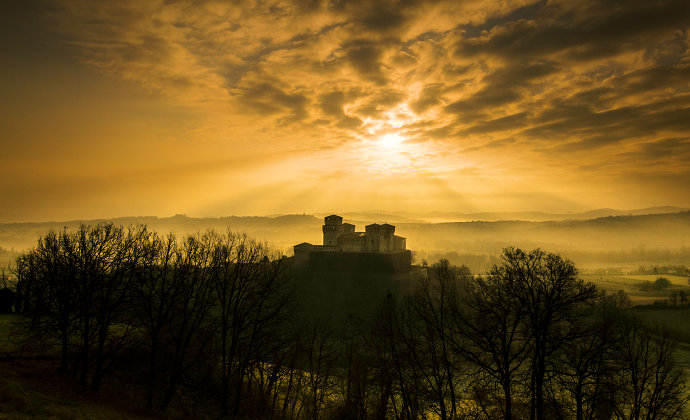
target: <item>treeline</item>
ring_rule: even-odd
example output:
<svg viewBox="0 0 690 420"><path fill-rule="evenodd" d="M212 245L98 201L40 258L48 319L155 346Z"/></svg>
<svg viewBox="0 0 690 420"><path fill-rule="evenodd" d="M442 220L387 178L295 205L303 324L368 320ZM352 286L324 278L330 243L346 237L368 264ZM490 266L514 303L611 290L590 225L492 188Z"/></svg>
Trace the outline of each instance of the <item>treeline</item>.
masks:
<svg viewBox="0 0 690 420"><path fill-rule="evenodd" d="M648 291L650 290L659 291L667 289L672 286L672 282L665 277L658 277L654 282L650 281L644 281L638 284L638 288L643 291Z"/></svg>
<svg viewBox="0 0 690 420"><path fill-rule="evenodd" d="M182 386L217 396L220 411L223 415L239 413L243 390L254 385L256 372L281 353L287 336L283 329L289 296L284 260L275 258L267 246L240 234L211 232L187 236L179 240L174 235L162 236L141 226L127 229L111 224L100 224L96 226L82 226L76 231L51 232L42 237L35 248L19 257L16 264L17 311L25 316L23 339L28 344L40 343L60 346L60 370L71 373L78 382L96 391L106 373L119 369L136 372L140 366L145 373L143 380L146 384L145 401L149 408L165 411Z"/></svg>
<svg viewBox="0 0 690 420"><path fill-rule="evenodd" d="M630 274L649 275L657 275L661 274L681 276L686 276L690 278L690 270L687 266L683 265L653 265L649 266L639 266L639 268Z"/></svg>
<svg viewBox="0 0 690 420"><path fill-rule="evenodd" d="M644 308L661 309L686 309L690 308L690 293L687 291L682 289L673 291L664 299L654 300L651 305L638 305L637 308L640 309Z"/></svg>
<svg viewBox="0 0 690 420"><path fill-rule="evenodd" d="M160 412L184 397L209 413L232 418L331 418L354 419L374 418L509 419L603 419L682 418L687 400L683 372L673 363L674 342L665 331L646 329L632 317L625 294L607 296L592 284L581 281L573 263L553 254L508 248L486 276L473 277L466 267L454 267L445 260L432 264L412 294L381 296L380 309L371 324L354 318L344 320L313 318L294 296L290 260L273 254L265 245L233 232L189 235L181 239L149 232L144 226L127 229L105 224L44 235L34 249L17 258L17 307L25 320L24 339L29 343L43 342L60 348L60 368L95 391L106 374L119 371L141 372L141 384L146 390L143 404Z"/></svg>
<svg viewBox="0 0 690 420"><path fill-rule="evenodd" d="M684 418L684 407L688 401L682 372L673 362L674 342L666 331L645 329L626 309L631 305L623 292L608 297L591 283L580 281L573 263L538 250L526 253L518 249L505 249L502 264L493 267L485 277L467 278L462 282L445 261L433 265L434 276L411 297L388 307L382 334L388 344L388 365L396 395L400 395L398 413L405 418L415 418L431 411L442 418L515 418L550 419L554 418L599 419Z"/></svg>

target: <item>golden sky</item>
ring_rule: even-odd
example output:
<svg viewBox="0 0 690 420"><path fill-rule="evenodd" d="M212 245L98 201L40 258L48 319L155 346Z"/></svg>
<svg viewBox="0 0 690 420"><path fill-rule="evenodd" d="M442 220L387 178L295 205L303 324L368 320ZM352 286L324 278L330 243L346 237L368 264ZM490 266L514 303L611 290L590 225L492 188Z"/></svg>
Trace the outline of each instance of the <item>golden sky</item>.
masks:
<svg viewBox="0 0 690 420"><path fill-rule="evenodd" d="M185 213L191 216L262 215L281 213L367 211L577 211L605 207L629 209L661 205L690 206L690 4L687 0L423 1L290 1L2 0L0 12L0 222L48 220Z"/></svg>

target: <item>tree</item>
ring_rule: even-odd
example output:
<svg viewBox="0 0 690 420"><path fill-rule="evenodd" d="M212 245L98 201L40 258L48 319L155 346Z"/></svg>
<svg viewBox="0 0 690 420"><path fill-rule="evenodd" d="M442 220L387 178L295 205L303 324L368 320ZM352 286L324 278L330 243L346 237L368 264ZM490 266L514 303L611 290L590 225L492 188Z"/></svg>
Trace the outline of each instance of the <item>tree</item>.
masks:
<svg viewBox="0 0 690 420"><path fill-rule="evenodd" d="M127 341L127 337L134 327L128 316L132 306L133 289L132 282L135 272L139 270L146 248L142 246L149 233L145 226L130 227L127 231L109 224L96 227L91 234L104 242L98 251L101 267L94 277L93 310L96 333L96 344L95 365L91 385L91 390L98 390L106 366L106 355L112 359L116 353ZM114 325L119 326L117 333L112 334ZM109 355L105 354L107 345Z"/></svg>
<svg viewBox="0 0 690 420"><path fill-rule="evenodd" d="M524 323L527 317L526 309L514 294L510 282L509 265L494 265L485 278L479 277L469 282L460 310L456 312L454 317L456 334L459 340L454 340L454 350L498 384L503 393L502 404L502 414L504 419L509 420L513 418L513 390L515 378L529 354L532 342L524 333Z"/></svg>
<svg viewBox="0 0 690 420"><path fill-rule="evenodd" d="M16 294L13 288L14 285L6 274L4 266L0 271L0 313L12 313L12 308L15 302Z"/></svg>
<svg viewBox="0 0 690 420"><path fill-rule="evenodd" d="M167 384L160 406L161 410L166 410L175 394L179 384L190 369L200 363L204 358L205 352L215 333L214 325L211 321L211 310L213 302L210 265L211 261L211 239L209 235L196 235L187 235L180 245L180 251L172 274L177 289L172 303L170 324L166 331L166 340L169 340L167 375Z"/></svg>
<svg viewBox="0 0 690 420"><path fill-rule="evenodd" d="M662 290L667 288L671 286L672 284L668 278L664 277L658 277L655 281L653 285L653 289L656 290Z"/></svg>
<svg viewBox="0 0 690 420"><path fill-rule="evenodd" d="M134 296L134 322L143 330L149 358L148 363L148 383L146 399L146 405L149 410L153 408L154 396L160 369L160 359L166 345L166 335L176 314L174 310L180 294L182 285L181 278L175 271L179 266L182 257L175 236L171 234L165 237L154 234L143 236L138 239L141 255L141 259L138 266L133 275L134 279L132 285Z"/></svg>
<svg viewBox="0 0 690 420"><path fill-rule="evenodd" d="M599 418L610 418L613 411L614 394L619 385L617 374L619 369L618 330L617 316L620 309L619 303L624 303L625 299L618 294L601 301L600 305L582 312L580 317L579 334L564 347L556 364L555 377L561 388L561 395L570 396L571 404L563 403L574 412L576 420Z"/></svg>
<svg viewBox="0 0 690 420"><path fill-rule="evenodd" d="M448 260L443 259L431 267L429 278L420 281L414 294L410 299L411 321L409 338L407 342L411 344L408 352L417 366L417 371L423 383L419 390L432 403L441 419L455 418L457 412L457 408L461 367L461 361L457 353L452 351L452 345L455 335L451 328L451 314L458 305L458 283L470 277L469 271L465 266L461 269L451 266Z"/></svg>
<svg viewBox="0 0 690 420"><path fill-rule="evenodd" d="M76 308L75 281L74 273L65 251L64 242L70 239L66 231L56 233L51 231L39 239L36 248L17 259L16 270L23 308L29 316L28 328L34 334L40 336L42 340L49 339L58 339L61 349L61 370L66 372L68 368L69 352L72 338L75 332Z"/></svg>
<svg viewBox="0 0 690 420"><path fill-rule="evenodd" d="M215 304L219 313L219 346L221 365L221 416L230 414L234 417L238 415L244 379L249 375L253 364L263 362L257 357L262 347L270 349L270 344L264 339L277 329L281 318L280 314L287 303L286 283L281 260L275 257L271 262L271 253L266 245L255 241L244 234L237 234L230 231L223 235L209 233L212 255L210 271ZM231 381L233 398L232 412L229 411L229 392Z"/></svg>
<svg viewBox="0 0 690 420"><path fill-rule="evenodd" d="M562 259L559 255L544 252L538 249L528 253L516 248L506 248L503 255L503 269L501 274L510 294L515 296L525 316L525 335L532 343L531 378L530 382L531 410L530 418L540 420L546 418L544 393L546 375L555 353L577 338L580 333L578 326L578 308L584 305L592 305L601 295L594 284L585 282L579 279L577 270L571 261Z"/></svg>
<svg viewBox="0 0 690 420"><path fill-rule="evenodd" d="M620 327L623 331L620 341L621 350L620 379L621 386L616 394L615 415L621 418L632 419L678 419L685 418L684 409L690 399L686 392L684 376L682 370L675 365L673 358L676 343L670 337L668 331L660 330L648 331L635 317L626 317Z"/></svg>
<svg viewBox="0 0 690 420"><path fill-rule="evenodd" d="M341 362L345 368L345 373L341 381L341 388L340 393L344 398L336 417L342 419L364 419L369 418L371 400L376 398L373 392L375 388L375 362L372 351L368 329L361 319L350 317L342 333L337 337L341 351Z"/></svg>
<svg viewBox="0 0 690 420"><path fill-rule="evenodd" d="M305 333L303 339L304 365L307 381L306 400L307 414L310 419L318 420L325 403L335 391L333 371L337 360L333 339L333 333L328 320L322 321L318 320L305 328Z"/></svg>
<svg viewBox="0 0 690 420"><path fill-rule="evenodd" d="M388 294L385 300L373 330L373 335L378 338L375 342L375 351L382 388L380 403L377 411L376 418L388 418L388 401L390 401L396 418L409 419L417 418L421 411L417 381L416 367L410 354L410 343L409 326L412 321L409 310L404 310L392 294Z"/></svg>

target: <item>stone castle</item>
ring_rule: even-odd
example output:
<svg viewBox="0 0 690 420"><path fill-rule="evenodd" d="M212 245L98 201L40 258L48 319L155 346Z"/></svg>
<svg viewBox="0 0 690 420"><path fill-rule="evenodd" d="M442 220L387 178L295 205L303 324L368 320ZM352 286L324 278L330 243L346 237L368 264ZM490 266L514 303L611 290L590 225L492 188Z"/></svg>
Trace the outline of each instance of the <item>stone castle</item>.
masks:
<svg viewBox="0 0 690 420"><path fill-rule="evenodd" d="M294 246L294 274L296 281L295 293L300 304L314 313L345 323L351 322L353 318L373 321L380 311L381 303L387 296L398 295L402 296L410 294L414 289L418 280L426 277L426 271L422 271L411 265L412 252L406 249L406 239L395 235L395 226L388 224L371 224L366 226L364 232L357 232L354 225L350 223L343 223L343 218L337 215L326 216L322 227L323 245L303 243Z"/></svg>
<svg viewBox="0 0 690 420"><path fill-rule="evenodd" d="M330 215L325 218L322 228L323 234L323 245L315 245L305 242L294 246L294 254L297 261L308 261L310 256L313 252L324 253L365 253L388 254L406 252L406 238L395 235L395 226L388 224L371 224L366 226L364 232L355 232L355 225L348 223L343 223L343 218L337 215Z"/></svg>

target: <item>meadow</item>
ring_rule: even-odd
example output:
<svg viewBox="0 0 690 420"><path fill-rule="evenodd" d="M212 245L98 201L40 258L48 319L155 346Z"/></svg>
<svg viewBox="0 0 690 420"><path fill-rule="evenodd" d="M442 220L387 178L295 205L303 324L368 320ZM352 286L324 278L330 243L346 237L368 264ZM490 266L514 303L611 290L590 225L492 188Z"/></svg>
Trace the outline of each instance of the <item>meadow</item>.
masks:
<svg viewBox="0 0 690 420"><path fill-rule="evenodd" d="M614 293L622 289L629 297L633 306L644 305L652 305L656 302L666 300L673 291L684 291L690 293L690 286L688 283L688 277L673 275L650 275L628 274L613 275L589 274L586 273L579 276L584 280L593 283L607 291L607 293ZM669 280L673 284L669 287L661 290L642 290L640 285L645 282L655 282L659 277L663 277Z"/></svg>

